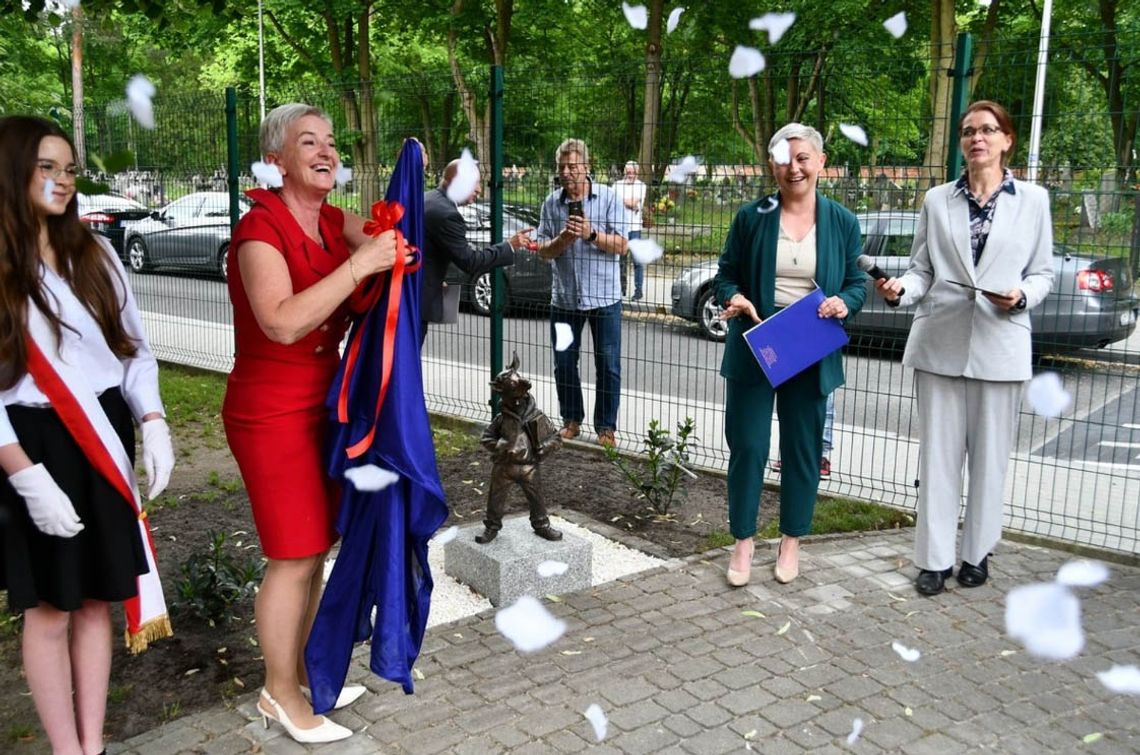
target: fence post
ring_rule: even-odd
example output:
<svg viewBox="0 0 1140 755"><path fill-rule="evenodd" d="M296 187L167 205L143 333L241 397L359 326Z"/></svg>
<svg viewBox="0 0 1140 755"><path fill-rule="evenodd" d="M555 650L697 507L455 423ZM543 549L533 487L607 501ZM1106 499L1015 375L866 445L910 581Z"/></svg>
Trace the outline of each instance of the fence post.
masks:
<svg viewBox="0 0 1140 755"><path fill-rule="evenodd" d="M969 92L968 79L971 74L972 52L973 42L971 33L959 33L956 40L955 63L952 73L953 81L949 130L951 131L948 141L947 168L947 180L952 181L958 177L962 168L962 155L956 127L964 111L968 105Z"/></svg>
<svg viewBox="0 0 1140 755"><path fill-rule="evenodd" d="M502 66L495 65L490 68L490 133L491 143L489 147L490 164L487 169L491 195L491 243L497 244L503 241L503 178L503 105L504 83ZM491 329L491 362L490 366L492 379L501 371L503 364L503 309L505 289L505 278L501 266L492 270ZM499 396L492 391L490 403L493 416L499 413Z"/></svg>
<svg viewBox="0 0 1140 755"><path fill-rule="evenodd" d="M227 145L227 186L229 197L229 213L231 228L231 234L238 221L240 212L239 202L237 106L236 89L228 86L225 90L225 102Z"/></svg>

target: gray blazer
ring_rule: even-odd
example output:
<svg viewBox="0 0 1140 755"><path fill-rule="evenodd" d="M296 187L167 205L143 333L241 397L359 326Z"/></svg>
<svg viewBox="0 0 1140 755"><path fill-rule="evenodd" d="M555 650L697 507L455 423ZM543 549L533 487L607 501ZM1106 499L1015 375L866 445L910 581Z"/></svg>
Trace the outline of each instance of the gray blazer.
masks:
<svg viewBox="0 0 1140 755"><path fill-rule="evenodd" d="M955 194L953 182L937 186L926 194L913 244L910 267L900 280L905 290L899 304L917 306L902 362L910 367L940 375L994 381L1021 381L1031 378L1031 328L1029 311L1043 301L1053 286L1052 233L1048 193L1036 185L1015 181L1014 194L1002 193L997 200L989 237L976 270L972 260L968 202L963 192ZM1004 312L979 293L948 283L953 280L1001 293L1019 287L1027 298L1027 308L1020 312Z"/></svg>

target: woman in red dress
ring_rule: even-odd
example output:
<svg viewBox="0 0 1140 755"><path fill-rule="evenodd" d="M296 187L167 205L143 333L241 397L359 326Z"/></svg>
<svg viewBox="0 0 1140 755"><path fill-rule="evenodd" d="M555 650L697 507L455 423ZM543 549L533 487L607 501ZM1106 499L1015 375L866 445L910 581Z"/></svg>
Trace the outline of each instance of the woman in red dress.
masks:
<svg viewBox="0 0 1140 755"><path fill-rule="evenodd" d="M283 179L280 189L249 191L256 204L239 222L230 246L229 289L234 308L236 355L222 411L227 437L250 497L255 523L269 564L254 606L257 630L266 665L266 680L257 706L264 718L279 721L297 742L324 742L347 738L352 731L314 714L302 694L306 680L303 650L320 598L325 557L336 538L335 525L338 489L325 473L322 456L328 416L323 403L339 363L338 347L349 323L345 301L365 278L394 267L397 243L391 230L374 239L363 234L364 219L326 204L339 164L331 120L318 108L291 103L272 110L259 128L262 159L278 168ZM354 701L365 690L344 688L337 708Z"/></svg>

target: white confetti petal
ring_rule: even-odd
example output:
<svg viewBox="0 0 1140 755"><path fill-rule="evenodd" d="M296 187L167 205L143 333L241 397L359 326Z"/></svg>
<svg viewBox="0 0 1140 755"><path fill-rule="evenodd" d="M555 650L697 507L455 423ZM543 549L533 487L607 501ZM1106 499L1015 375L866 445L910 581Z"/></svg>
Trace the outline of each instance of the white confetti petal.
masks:
<svg viewBox="0 0 1140 755"><path fill-rule="evenodd" d="M667 19L666 32L671 33L676 29L679 23L680 17L685 10L685 7L678 7L673 9Z"/></svg>
<svg viewBox="0 0 1140 755"><path fill-rule="evenodd" d="M1090 587L1095 586L1105 581L1109 575L1108 567L1104 563L1093 560L1075 560L1066 563L1057 571L1056 582L1069 587Z"/></svg>
<svg viewBox="0 0 1140 755"><path fill-rule="evenodd" d="M1033 377L1026 390L1026 399L1035 413L1046 418L1054 418L1059 416L1070 407L1073 398L1065 389L1059 375L1053 372L1043 372Z"/></svg>
<svg viewBox="0 0 1140 755"><path fill-rule="evenodd" d="M372 492L384 489L401 478L398 474L373 464L367 464L346 469L344 473L346 478L352 483L357 490L364 492Z"/></svg>
<svg viewBox="0 0 1140 755"><path fill-rule="evenodd" d="M335 174L335 182L338 187L344 187L352 180L353 174L352 169L345 166L342 163L338 162Z"/></svg>
<svg viewBox="0 0 1140 755"><path fill-rule="evenodd" d="M569 323L563 322L557 322L554 324L555 336L555 342L554 347L555 351L562 352L569 348L573 343L574 338L572 329Z"/></svg>
<svg viewBox="0 0 1140 755"><path fill-rule="evenodd" d="M465 148L461 155L456 174L449 184L446 190L446 195L453 203L460 204L467 201L476 189L479 181L479 171L478 166L470 151Z"/></svg>
<svg viewBox="0 0 1140 755"><path fill-rule="evenodd" d="M737 46L734 50L729 63L729 73L734 78L744 78L757 74L765 68L765 59L761 52L753 47Z"/></svg>
<svg viewBox="0 0 1140 755"><path fill-rule="evenodd" d="M283 186L283 177L277 165L259 161L251 164L250 169L253 176L260 183L272 188L279 188Z"/></svg>
<svg viewBox="0 0 1140 755"><path fill-rule="evenodd" d="M901 38L905 33L907 29L907 22L905 12L900 12L884 21L883 25L892 36L896 39Z"/></svg>
<svg viewBox="0 0 1140 755"><path fill-rule="evenodd" d="M563 574L569 569L568 564L560 561L552 560L545 560L538 564L537 569L538 575L545 578L553 576L558 576Z"/></svg>
<svg viewBox="0 0 1140 755"><path fill-rule="evenodd" d="M667 181L673 183L685 183L690 175L696 172L699 167L699 163L696 157L689 155L684 158L680 163L671 167L666 176Z"/></svg>
<svg viewBox="0 0 1140 755"><path fill-rule="evenodd" d="M458 532L459 530L457 526L452 526L443 532L435 536L432 541L438 545L444 545L453 540L458 536Z"/></svg>
<svg viewBox="0 0 1140 755"><path fill-rule="evenodd" d="M630 254L636 263L644 266L656 261L662 256L664 250L657 242L652 239L645 238L632 240L628 242Z"/></svg>
<svg viewBox="0 0 1140 755"><path fill-rule="evenodd" d="M864 130L862 127L854 124L846 124L841 123L838 127L844 136L851 141L862 146L867 146L868 139Z"/></svg>
<svg viewBox="0 0 1140 755"><path fill-rule="evenodd" d="M905 661L910 662L914 662L918 660L921 654L917 649L908 648L897 641L892 641L892 649Z"/></svg>
<svg viewBox="0 0 1140 755"><path fill-rule="evenodd" d="M605 738L607 729L607 720L605 715L601 708L598 704L595 703L590 705L584 713L587 720L592 724L597 741L601 741Z"/></svg>
<svg viewBox="0 0 1140 755"><path fill-rule="evenodd" d="M775 45L793 23L797 15L793 12L769 12L760 17L751 19L749 23L749 28L756 31L767 30L770 45Z"/></svg>
<svg viewBox="0 0 1140 755"><path fill-rule="evenodd" d="M1055 583L1039 583L1016 587L1009 591L1006 599L1005 622L1007 634L1012 638L1020 641L1032 655L1055 660L1065 660L1076 656L1084 646L1084 636L1081 624L1079 602L1066 586Z"/></svg>
<svg viewBox="0 0 1140 755"><path fill-rule="evenodd" d="M55 181L48 177L45 181L42 192L42 197L45 203L52 203L54 200L54 192L56 185Z"/></svg>
<svg viewBox="0 0 1140 755"><path fill-rule="evenodd" d="M862 718L857 717L853 720L851 733L847 736L847 744L852 745L857 741L864 727L864 723Z"/></svg>
<svg viewBox="0 0 1140 755"><path fill-rule="evenodd" d="M566 624L552 615L536 598L524 594L511 606L498 612L495 617L495 626L520 652L528 653L543 649L559 639L566 630Z"/></svg>
<svg viewBox="0 0 1140 755"><path fill-rule="evenodd" d="M126 97L128 106L137 122L144 128L153 129L155 125L152 101L156 91L152 82L144 76L140 74L132 77L126 87Z"/></svg>
<svg viewBox="0 0 1140 755"><path fill-rule="evenodd" d="M1140 670L1134 665L1125 666L1121 665L1114 665L1110 670L1097 673L1097 677L1105 687L1114 692L1136 695L1140 695Z"/></svg>
<svg viewBox="0 0 1140 755"><path fill-rule="evenodd" d="M648 19L646 6L642 5L632 6L627 3L623 2L622 7L625 18L632 28L642 30L647 28Z"/></svg>
<svg viewBox="0 0 1140 755"><path fill-rule="evenodd" d="M757 208L758 213L762 214L766 214L773 211L778 208L779 204L778 199L776 195L770 195L760 202Z"/></svg>
<svg viewBox="0 0 1140 755"><path fill-rule="evenodd" d="M784 165L789 164L791 159L790 150L790 145L787 139L780 139L773 147L770 153L774 163Z"/></svg>

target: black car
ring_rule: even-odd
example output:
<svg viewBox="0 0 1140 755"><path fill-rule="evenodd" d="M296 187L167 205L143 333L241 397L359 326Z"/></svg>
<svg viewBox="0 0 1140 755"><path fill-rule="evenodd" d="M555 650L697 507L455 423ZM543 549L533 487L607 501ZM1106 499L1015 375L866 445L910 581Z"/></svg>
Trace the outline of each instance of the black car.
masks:
<svg viewBox="0 0 1140 755"><path fill-rule="evenodd" d="M77 198L79 219L93 230L108 238L121 259L125 261L124 230L126 224L149 216L150 212L145 206L131 199L112 193L93 195L78 193Z"/></svg>
<svg viewBox="0 0 1140 755"><path fill-rule="evenodd" d="M550 262L539 257L537 253L517 254L515 264L503 268L506 282L504 310L514 305L549 306L552 282L552 268ZM491 272L476 276L467 275L452 263L445 277L447 285L462 285L461 304L483 316L490 315L492 278ZM491 206L486 203L472 203L459 208L468 227L467 240L476 247L484 247L490 244ZM519 205L505 205L503 215L503 238L507 239L523 228L538 228L539 216L535 209Z"/></svg>

